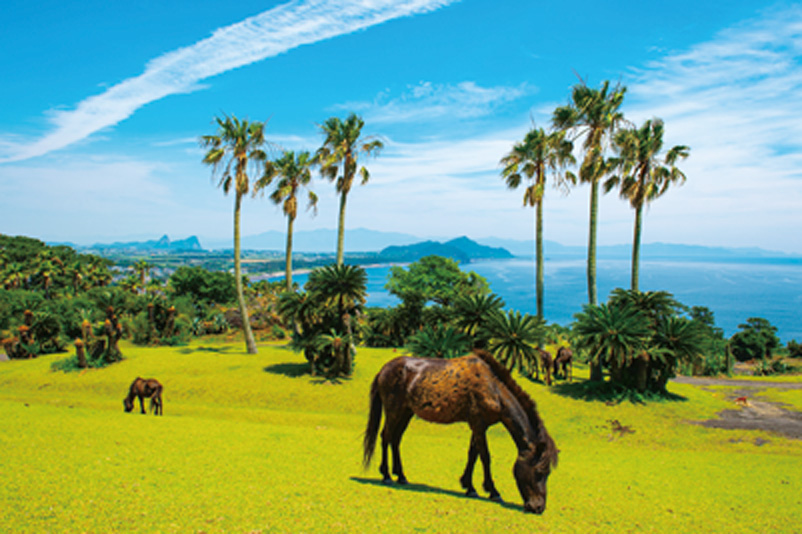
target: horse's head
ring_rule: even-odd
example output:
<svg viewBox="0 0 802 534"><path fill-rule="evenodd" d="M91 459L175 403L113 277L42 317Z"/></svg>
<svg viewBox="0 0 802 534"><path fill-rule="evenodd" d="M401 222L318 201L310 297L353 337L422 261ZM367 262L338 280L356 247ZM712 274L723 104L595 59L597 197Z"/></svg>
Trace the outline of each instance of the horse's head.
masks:
<svg viewBox="0 0 802 534"><path fill-rule="evenodd" d="M547 481L551 471L552 465L556 464L557 452L552 441L551 443L540 443L519 454L514 466L513 473L524 503L524 511L541 514L545 511L547 494Z"/></svg>
<svg viewBox="0 0 802 534"><path fill-rule="evenodd" d="M130 412L132 411L134 407L134 403L132 398L126 398L123 400L124 406L125 413L126 412Z"/></svg>

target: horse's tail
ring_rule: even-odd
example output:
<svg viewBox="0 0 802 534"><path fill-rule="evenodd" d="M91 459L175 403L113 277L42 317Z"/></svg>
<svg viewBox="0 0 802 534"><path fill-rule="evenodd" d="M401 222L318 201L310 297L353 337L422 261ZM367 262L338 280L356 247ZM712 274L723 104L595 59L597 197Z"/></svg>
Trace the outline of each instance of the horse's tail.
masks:
<svg viewBox="0 0 802 534"><path fill-rule="evenodd" d="M364 437L363 446L364 455L363 458L363 465L366 469L371 461L373 455L378 434L382 415L382 404L381 397L379 393L378 380L379 376L377 375L372 384L370 394L370 407L368 421Z"/></svg>

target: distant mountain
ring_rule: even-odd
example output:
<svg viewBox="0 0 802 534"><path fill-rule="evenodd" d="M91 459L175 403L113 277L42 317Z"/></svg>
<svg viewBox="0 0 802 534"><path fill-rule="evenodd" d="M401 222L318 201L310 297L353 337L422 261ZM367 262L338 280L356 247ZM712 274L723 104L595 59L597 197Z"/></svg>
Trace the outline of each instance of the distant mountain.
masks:
<svg viewBox="0 0 802 534"><path fill-rule="evenodd" d="M399 246L390 246L383 249L379 254L381 261L392 261L409 262L416 261L425 256L436 255L450 258L465 263L478 259L501 259L514 257L510 252L502 248L483 246L463 236L443 243L432 241L426 241L409 245Z"/></svg>
<svg viewBox="0 0 802 534"><path fill-rule="evenodd" d="M362 228L346 230L345 238L346 253L361 252L377 252L390 245L405 245L419 242L421 238L413 235L401 233L376 231ZM298 231L293 234L293 250L297 252L314 252L335 251L336 247L337 231L333 229L321 229L312 231ZM286 232L269 231L260 234L242 237L241 241L243 250L267 250L284 251L286 244ZM233 248L232 240L214 240L204 239L210 249L229 249Z"/></svg>
<svg viewBox="0 0 802 534"><path fill-rule="evenodd" d="M182 240L171 241L167 234L156 240L128 242L116 242L109 244L103 244L97 243L87 248L91 250L95 250L107 252L123 252L127 253L138 252L146 253L155 252L175 253L179 252L202 251L203 249L199 240L195 235Z"/></svg>

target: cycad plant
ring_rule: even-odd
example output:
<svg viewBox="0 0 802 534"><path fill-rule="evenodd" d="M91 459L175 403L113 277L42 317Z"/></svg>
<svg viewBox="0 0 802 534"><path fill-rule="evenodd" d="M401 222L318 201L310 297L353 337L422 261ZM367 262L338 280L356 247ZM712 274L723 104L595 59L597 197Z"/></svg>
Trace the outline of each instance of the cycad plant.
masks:
<svg viewBox="0 0 802 534"><path fill-rule="evenodd" d="M454 320L458 328L468 335L473 336L486 324L492 314L502 311L505 304L501 297L495 294L489 294L487 295L464 295L456 298L451 308L454 316Z"/></svg>
<svg viewBox="0 0 802 534"><path fill-rule="evenodd" d="M421 357L442 358L451 358L465 354L470 350L471 346L470 338L459 330L447 325L427 325L409 338L406 348L411 353Z"/></svg>
<svg viewBox="0 0 802 534"><path fill-rule="evenodd" d="M527 314L522 314L518 311L511 310L506 312L498 312L491 315L486 325L480 333L481 337L486 340L489 351L510 370L518 369L521 374L528 377L539 376L538 367L538 347L542 344L545 337L545 323L541 318Z"/></svg>
<svg viewBox="0 0 802 534"><path fill-rule="evenodd" d="M585 353L589 362L609 369L611 381L628 386L629 378L629 368L646 347L651 335L650 320L644 312L629 304L622 305L602 304L596 306L587 304L581 312L575 315L574 331L576 336L576 348Z"/></svg>

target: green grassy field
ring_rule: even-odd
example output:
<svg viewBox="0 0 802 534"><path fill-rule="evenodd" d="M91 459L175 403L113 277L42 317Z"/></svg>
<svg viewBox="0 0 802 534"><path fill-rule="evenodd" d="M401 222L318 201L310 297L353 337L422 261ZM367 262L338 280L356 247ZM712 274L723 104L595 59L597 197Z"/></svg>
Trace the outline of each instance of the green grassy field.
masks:
<svg viewBox="0 0 802 534"><path fill-rule="evenodd" d="M511 439L500 424L488 433L496 483L507 503L464 498L458 480L466 461L469 432L466 425L439 426L413 419L402 447L409 487L381 486L376 465L364 472L361 466L361 440L366 420L369 383L382 364L397 354L387 349L360 349L354 378L335 385L304 374L303 358L280 345L261 345L259 355L246 355L241 344L198 344L179 348L142 348L124 345L125 360L108 368L77 373L52 372L50 364L64 355L0 363L0 532L495 532L501 529L508 532L798 532L802 508L802 442L767 433L712 429L692 424L733 406L725 388L671 384L670 390L684 399L647 404L587 402L560 395L539 383L519 381L538 403L539 410L561 451L560 464L550 478L548 507L542 516L524 514L511 471L516 452ZM131 381L137 376L156 377L165 385L165 417L123 413L122 400ZM782 391L783 402L802 407L802 392ZM610 429L612 419L635 431L621 434Z"/></svg>

